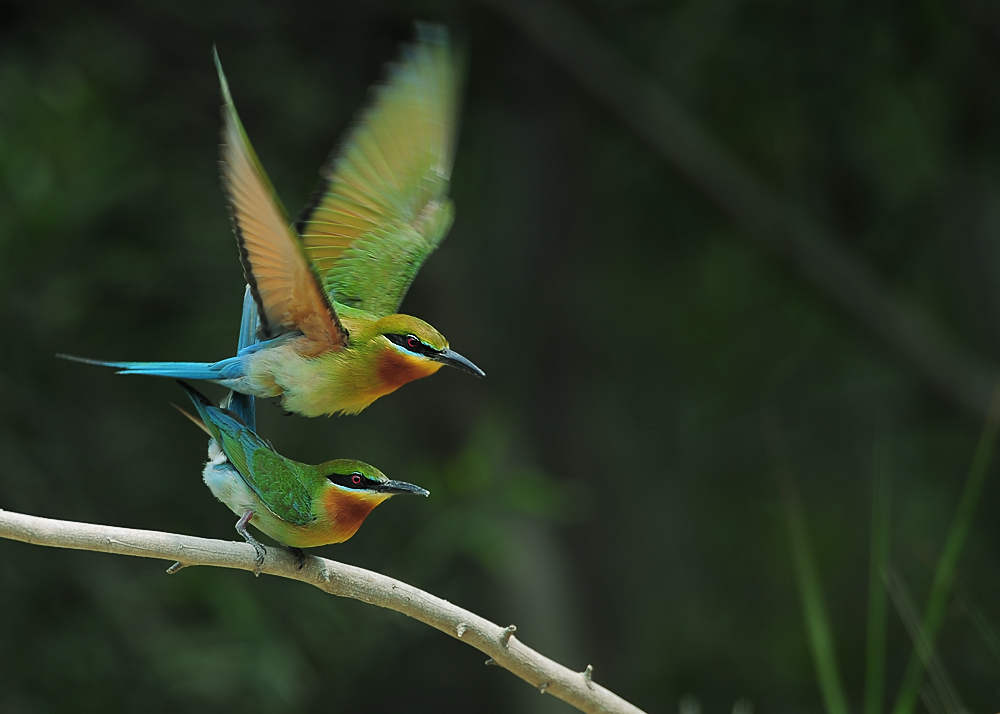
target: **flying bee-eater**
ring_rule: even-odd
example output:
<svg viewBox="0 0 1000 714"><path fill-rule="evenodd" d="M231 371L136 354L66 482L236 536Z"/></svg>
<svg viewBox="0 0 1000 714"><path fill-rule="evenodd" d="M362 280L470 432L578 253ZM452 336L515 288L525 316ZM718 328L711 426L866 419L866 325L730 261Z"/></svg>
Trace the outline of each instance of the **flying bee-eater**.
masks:
<svg viewBox="0 0 1000 714"><path fill-rule="evenodd" d="M198 413L198 417L183 412L209 435L208 458L202 477L213 494L239 516L235 530L257 550L257 566L261 566L267 549L247 531L247 525L252 525L283 545L296 549L343 542L352 537L372 510L395 494L430 495L427 490L406 482L390 480L375 467L355 460L333 460L317 465L299 463L280 455L233 411L216 406L195 389L183 382L178 382L188 394Z"/></svg>
<svg viewBox="0 0 1000 714"><path fill-rule="evenodd" d="M406 383L432 374L446 364L482 377L485 372L453 350L438 329L415 317L396 312L420 266L442 241L453 223L453 205L447 195L455 144L457 73L446 32L442 27L419 25L417 41L405 46L400 61L388 66L385 81L373 89L371 105L360 114L337 155L324 166L320 187L292 226L251 145L237 113L217 53L215 59L224 102L221 153L222 177L244 272L259 311L261 341L220 362L110 362L68 357L73 360L113 367L124 373L210 380L247 395L280 398L284 409L307 417L357 412Z"/></svg>

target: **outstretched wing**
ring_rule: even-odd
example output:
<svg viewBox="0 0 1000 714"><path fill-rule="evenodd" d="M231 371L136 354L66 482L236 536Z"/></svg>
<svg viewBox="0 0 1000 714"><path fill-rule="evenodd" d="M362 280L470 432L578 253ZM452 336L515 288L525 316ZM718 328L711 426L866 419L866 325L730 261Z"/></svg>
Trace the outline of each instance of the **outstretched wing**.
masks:
<svg viewBox="0 0 1000 714"><path fill-rule="evenodd" d="M246 278L258 307L262 332L267 338L298 330L315 342L318 350L342 348L346 343L346 337L328 297L306 256L299 238L290 227L285 213L246 135L237 113L217 53L215 59L224 100L221 154L221 173Z"/></svg>
<svg viewBox="0 0 1000 714"><path fill-rule="evenodd" d="M308 254L330 295L338 302L378 315L394 314L423 262L440 244L453 222L453 208L447 194L452 166L456 126L456 73L445 28L418 24L418 41L404 47L400 62L388 65L386 80L373 88L371 104L359 117L337 157L332 158L321 172L323 181L295 224Z"/></svg>

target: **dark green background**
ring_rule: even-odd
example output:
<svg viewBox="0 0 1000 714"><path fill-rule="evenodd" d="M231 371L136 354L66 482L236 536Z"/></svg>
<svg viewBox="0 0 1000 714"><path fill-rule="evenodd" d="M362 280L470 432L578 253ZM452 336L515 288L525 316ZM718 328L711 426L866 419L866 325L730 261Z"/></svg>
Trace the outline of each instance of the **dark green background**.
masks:
<svg viewBox="0 0 1000 714"><path fill-rule="evenodd" d="M210 52L216 42L249 135L280 194L294 212L314 188L318 167L417 18L443 20L466 51L468 69L453 185L458 219L447 241L421 272L403 308L432 322L489 374L482 382L450 369L381 400L358 417L305 420L261 404L260 429L286 455L305 461L356 457L433 491L430 500L395 499L376 511L352 541L316 553L393 575L503 624L514 622L523 641L576 670L593 663L597 680L648 711L671 711L689 694L717 713L744 696L760 711L816 711L823 707L801 613L786 523L761 415L776 413L790 471L798 484L851 707L860 710L863 693L871 503L877 450L893 489L892 564L921 609L975 448L982 419L938 400L921 377L804 279L760 250L722 208L652 150L495 5L437 2L5 2L0 12L0 508L31 514L229 539L235 517L200 482L206 439L167 404L184 396L170 380L130 378L54 359L56 351L113 359L215 360L232 354L243 281L216 174L220 98ZM751 170L857 252L880 282L939 326L954 344L992 360L1000 350L1000 16L986 0L897 3L590 0L567 5L574 16L670 93ZM0 542L0 709L4 712L569 711L452 639L397 614L327 596L300 583L200 567L167 577L166 563ZM1000 704L1000 535L997 475L991 473L960 567L939 645L940 660L969 710L995 712ZM891 703L912 647L896 611L890 607L887 702Z"/></svg>

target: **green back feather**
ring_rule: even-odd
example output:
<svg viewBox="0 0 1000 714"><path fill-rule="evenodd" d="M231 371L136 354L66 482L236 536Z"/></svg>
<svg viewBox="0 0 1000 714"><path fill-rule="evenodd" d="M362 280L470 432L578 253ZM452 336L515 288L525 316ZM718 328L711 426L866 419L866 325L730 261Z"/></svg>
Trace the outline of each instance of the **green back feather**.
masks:
<svg viewBox="0 0 1000 714"><path fill-rule="evenodd" d="M274 515L285 521L295 525L304 525L314 520L312 513L312 499L316 485L312 479L314 467L289 460L276 452L260 437L220 409L213 407L209 412L210 418L217 423L221 434L221 446L226 455L247 484Z"/></svg>
<svg viewBox="0 0 1000 714"><path fill-rule="evenodd" d="M231 411L215 406L202 394L185 383L179 382L189 395L205 425L219 444L232 465L250 488L276 517L295 525L305 525L314 520L312 512L313 495L323 479L317 467L292 461L275 452L268 443L248 427Z"/></svg>
<svg viewBox="0 0 1000 714"><path fill-rule="evenodd" d="M316 485L309 477L314 475L314 467L293 462L269 448L255 448L250 455L250 469L241 473L269 510L284 521L297 525L304 525L314 520L313 511L313 501Z"/></svg>

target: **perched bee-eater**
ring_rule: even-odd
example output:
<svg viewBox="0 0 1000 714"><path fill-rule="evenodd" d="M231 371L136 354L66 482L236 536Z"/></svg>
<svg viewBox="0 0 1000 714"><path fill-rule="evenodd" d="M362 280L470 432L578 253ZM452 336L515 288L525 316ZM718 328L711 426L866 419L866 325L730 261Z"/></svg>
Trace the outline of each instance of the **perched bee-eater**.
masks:
<svg viewBox="0 0 1000 714"><path fill-rule="evenodd" d="M386 81L374 88L372 104L358 117L339 154L323 168L321 185L294 225L290 225L281 203L264 172L239 119L217 54L216 61L223 96L222 177L246 278L258 308L262 341L227 359L213 363L167 362L108 362L69 358L116 368L122 373L211 380L247 395L280 398L284 409L307 416L360 412L378 398L415 379L431 375L446 364L483 377L483 371L449 347L448 341L426 321L396 312L420 266L444 238L453 221L453 206L447 195L455 141L457 74L445 29L434 26L418 26L418 42L405 46L401 61L388 67Z"/></svg>
<svg viewBox="0 0 1000 714"><path fill-rule="evenodd" d="M352 537L370 512L394 494L430 495L428 491L412 484L388 479L375 467L355 460L332 460L319 465L304 464L283 457L251 429L231 410L215 406L199 392L183 382L179 382L189 395L201 419L187 415L209 435L208 459L202 477L215 496L239 516L235 529L257 550L259 567L267 550L246 529L251 524L280 543L296 549L343 542Z"/></svg>

